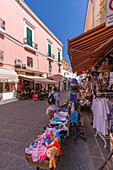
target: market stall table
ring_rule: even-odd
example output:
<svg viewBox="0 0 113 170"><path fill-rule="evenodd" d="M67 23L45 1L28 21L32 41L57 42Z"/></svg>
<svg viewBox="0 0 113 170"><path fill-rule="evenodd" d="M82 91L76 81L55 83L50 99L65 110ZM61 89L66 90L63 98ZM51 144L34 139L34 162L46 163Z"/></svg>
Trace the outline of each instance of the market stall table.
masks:
<svg viewBox="0 0 113 170"><path fill-rule="evenodd" d="M62 112L57 112L54 117L50 122L49 124L48 124L43 128L42 135L38 135L36 139L34 140L32 144L31 143L27 149L26 147L25 153L25 157L29 165L32 165L37 167L38 168L48 169L54 167L55 169L56 165L56 158L58 158L61 154L61 139L63 139L67 137L69 131L67 123L68 125L69 121L69 117L68 112L64 112L60 111Z"/></svg>

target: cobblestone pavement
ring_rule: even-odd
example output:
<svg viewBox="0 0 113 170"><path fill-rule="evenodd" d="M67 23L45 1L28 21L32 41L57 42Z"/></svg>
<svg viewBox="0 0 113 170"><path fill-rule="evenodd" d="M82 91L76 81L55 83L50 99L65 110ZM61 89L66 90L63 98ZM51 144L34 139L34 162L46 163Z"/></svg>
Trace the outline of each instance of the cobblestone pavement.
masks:
<svg viewBox="0 0 113 170"><path fill-rule="evenodd" d="M45 114L47 106L47 100L40 101L36 102L34 102L31 100L20 100L15 102L3 105L0 106L0 152L1 150L0 159L0 170L32 170L36 169L35 167L28 165L28 164L24 156L24 152L26 147L30 144L37 135L40 134L45 124L47 124L49 119L49 116ZM87 123L89 121L87 117L85 120L85 124L86 128L85 129L88 140L85 143L82 139L78 138L75 144L74 141L74 136L70 136L68 140L64 141L62 145L62 154L60 158L60 161L57 162L57 170L89 170L98 169L98 168L103 160L97 145L92 137L92 133L91 128ZM63 103L68 96L68 92L61 92L59 93L60 99L60 104L64 104ZM93 163L95 164L94 160L91 158L94 158L97 163L97 166L94 166ZM83 117L86 117L85 113Z"/></svg>

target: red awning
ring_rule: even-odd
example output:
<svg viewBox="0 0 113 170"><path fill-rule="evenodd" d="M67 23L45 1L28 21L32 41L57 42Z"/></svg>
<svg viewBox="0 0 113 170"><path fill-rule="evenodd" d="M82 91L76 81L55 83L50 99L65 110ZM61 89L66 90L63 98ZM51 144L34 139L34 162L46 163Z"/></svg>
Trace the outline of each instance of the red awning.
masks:
<svg viewBox="0 0 113 170"><path fill-rule="evenodd" d="M90 68L85 68L77 72L77 76L82 75L80 74L84 74L82 73Z"/></svg>
<svg viewBox="0 0 113 170"><path fill-rule="evenodd" d="M106 28L105 23L100 25L99 26L92 29L70 40L68 40L68 52L72 68L73 72L82 70L82 69L91 67L92 66L100 61L108 52L112 50L113 46L113 26L108 27Z"/></svg>

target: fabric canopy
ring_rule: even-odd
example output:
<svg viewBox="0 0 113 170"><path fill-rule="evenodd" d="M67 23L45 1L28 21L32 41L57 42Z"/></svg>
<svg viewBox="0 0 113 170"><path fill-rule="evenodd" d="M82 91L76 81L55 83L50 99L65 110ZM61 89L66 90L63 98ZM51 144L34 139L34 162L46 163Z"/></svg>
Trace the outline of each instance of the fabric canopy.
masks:
<svg viewBox="0 0 113 170"><path fill-rule="evenodd" d="M53 80L50 80L42 77L34 76L22 75L18 74L20 75L17 75L25 80L31 81L35 81L35 83L41 83L54 84L58 84L58 82Z"/></svg>
<svg viewBox="0 0 113 170"><path fill-rule="evenodd" d="M0 67L0 82L18 82L18 76L16 72L14 70L6 68Z"/></svg>
<svg viewBox="0 0 113 170"><path fill-rule="evenodd" d="M85 68L77 72L77 76L82 75L80 74L84 74L82 73L90 68Z"/></svg>
<svg viewBox="0 0 113 170"><path fill-rule="evenodd" d="M112 50L113 44L113 26L105 28L105 23L100 25L99 26L92 29L70 40L68 40L68 52L72 68L73 72L82 70L83 69L88 68L99 62L106 54Z"/></svg>

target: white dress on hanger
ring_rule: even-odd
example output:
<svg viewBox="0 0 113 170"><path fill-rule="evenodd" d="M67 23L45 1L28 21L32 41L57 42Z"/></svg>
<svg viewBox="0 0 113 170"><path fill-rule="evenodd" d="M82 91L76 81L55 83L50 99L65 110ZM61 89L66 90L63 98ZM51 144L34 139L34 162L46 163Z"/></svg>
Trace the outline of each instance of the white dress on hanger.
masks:
<svg viewBox="0 0 113 170"><path fill-rule="evenodd" d="M93 128L96 128L97 131L102 133L103 136L104 134L104 136L108 134L108 121L107 114L108 114L110 113L106 99L101 99L95 98L97 99L93 99L92 106L91 110L92 110L94 115L93 120Z"/></svg>

